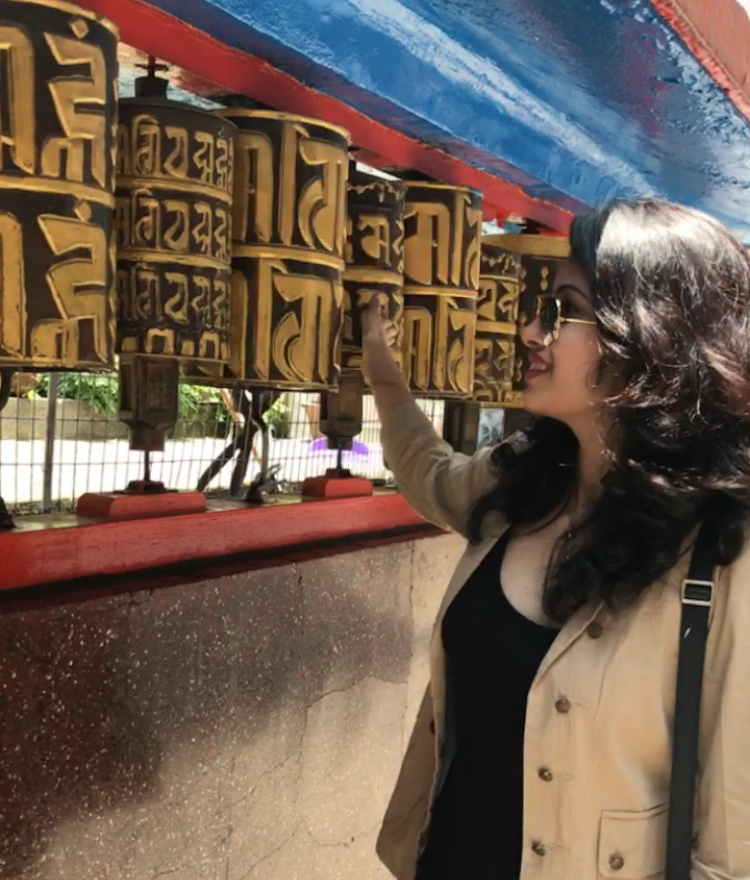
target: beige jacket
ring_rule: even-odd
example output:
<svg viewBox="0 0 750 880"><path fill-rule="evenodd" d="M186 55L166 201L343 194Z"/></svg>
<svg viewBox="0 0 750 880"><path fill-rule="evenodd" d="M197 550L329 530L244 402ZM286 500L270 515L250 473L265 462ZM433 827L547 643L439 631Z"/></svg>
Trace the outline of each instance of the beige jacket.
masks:
<svg viewBox="0 0 750 880"><path fill-rule="evenodd" d="M582 610L564 626L539 670L529 693L525 734L523 880L594 880L600 878L631 880L663 876L670 775L670 733L674 701L680 607L679 590L689 560L685 559L626 612L613 616L600 607ZM718 594L713 611L705 670L692 880L750 879L750 552L746 551L734 564L718 572ZM444 611L506 525L497 518L482 544L468 547L452 577L438 617L430 647L431 683L423 701L378 841L378 855L398 880L413 880L421 836L428 823L444 734L445 684L440 624ZM471 458L454 453L438 436L415 404L404 404L389 417L382 432L385 455L409 504L428 520L463 533L469 508L493 483L486 449Z"/></svg>

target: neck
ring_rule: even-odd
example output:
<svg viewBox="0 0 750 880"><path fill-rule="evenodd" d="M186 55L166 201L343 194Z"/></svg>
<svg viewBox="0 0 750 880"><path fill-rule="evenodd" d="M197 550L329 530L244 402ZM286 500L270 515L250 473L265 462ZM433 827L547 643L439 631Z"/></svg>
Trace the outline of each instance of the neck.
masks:
<svg viewBox="0 0 750 880"><path fill-rule="evenodd" d="M579 442L578 461L578 480L576 493L579 500L584 505L596 499L601 491L601 481L609 466L609 460L605 440L605 427L600 421L591 420L587 425L571 426Z"/></svg>

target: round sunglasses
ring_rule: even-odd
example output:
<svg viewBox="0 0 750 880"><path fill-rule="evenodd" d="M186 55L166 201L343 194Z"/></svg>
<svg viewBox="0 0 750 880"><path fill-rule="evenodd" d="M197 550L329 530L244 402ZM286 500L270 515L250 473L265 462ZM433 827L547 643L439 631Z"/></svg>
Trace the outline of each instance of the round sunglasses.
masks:
<svg viewBox="0 0 750 880"><path fill-rule="evenodd" d="M543 334L542 345L547 348L557 341L562 323L573 323L596 326L596 321L588 319L582 319L566 317L562 315L562 302L557 298L550 295L537 296L536 305L536 317L539 321Z"/></svg>

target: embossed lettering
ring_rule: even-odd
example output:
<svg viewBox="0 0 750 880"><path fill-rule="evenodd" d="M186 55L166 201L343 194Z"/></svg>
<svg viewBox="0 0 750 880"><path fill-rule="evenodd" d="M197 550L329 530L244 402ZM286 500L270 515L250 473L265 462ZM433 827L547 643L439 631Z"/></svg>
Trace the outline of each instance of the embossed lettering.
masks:
<svg viewBox="0 0 750 880"><path fill-rule="evenodd" d="M54 264L47 272L47 282L59 314L58 318L43 319L32 329L31 338L32 356L41 360L59 361L72 367L76 364L79 348L79 334L82 321L92 325L95 352L104 363L107 358L107 328L101 306L105 291L103 279L107 278L108 243L105 231L99 226L88 222L90 214L86 204L79 206L79 217L74 218L45 214L39 216L39 224L54 256L63 257L72 251L84 250L88 256L64 259Z"/></svg>
<svg viewBox="0 0 750 880"><path fill-rule="evenodd" d="M4 79L0 102L0 117L3 127L0 136L0 145L9 145L13 164L20 170L29 174L34 174L36 162L35 78L34 49L30 39L20 28L5 26L0 28L0 49L7 54L8 76ZM7 117L9 129L6 133L4 126Z"/></svg>
<svg viewBox="0 0 750 880"><path fill-rule="evenodd" d="M48 84L60 122L67 137L89 141L91 145L91 169L94 180L102 187L108 186L107 163L107 133L108 121L104 112L91 112L90 107L104 108L107 100L107 76L105 59L102 51L98 46L61 35L46 33L45 37L52 53L58 64L66 66L86 66L89 72L89 79L84 79L77 73L68 77L56 77Z"/></svg>
<svg viewBox="0 0 750 880"><path fill-rule="evenodd" d="M6 213L0 213L0 343L3 357L21 358L24 353L24 342L26 335L26 294L24 281L23 250L23 237L21 225L13 215Z"/></svg>
<svg viewBox="0 0 750 880"><path fill-rule="evenodd" d="M347 153L335 145L312 139L300 141L300 155L309 165L321 167L322 178L314 177L304 188L299 201L299 227L303 238L310 248L317 247L312 232L324 249L343 256L346 185Z"/></svg>
<svg viewBox="0 0 750 880"><path fill-rule="evenodd" d="M252 223L251 240L267 244L271 240L273 229L273 205L275 186L272 142L265 134L242 132L237 137L235 156L234 215L234 223L235 233L240 241L248 241L248 223Z"/></svg>
<svg viewBox="0 0 750 880"><path fill-rule="evenodd" d="M165 175L181 180L187 178L189 166L189 156L188 152L189 134L186 128L166 125L165 129L166 139L172 143L171 148L164 161L164 171Z"/></svg>
<svg viewBox="0 0 750 880"><path fill-rule="evenodd" d="M405 220L416 217L416 234L406 237L404 244L404 254L405 276L411 281L421 285L430 286L436 281L446 285L449 280L449 266L451 255L449 246L451 230L451 213L448 207L441 203L407 203Z"/></svg>

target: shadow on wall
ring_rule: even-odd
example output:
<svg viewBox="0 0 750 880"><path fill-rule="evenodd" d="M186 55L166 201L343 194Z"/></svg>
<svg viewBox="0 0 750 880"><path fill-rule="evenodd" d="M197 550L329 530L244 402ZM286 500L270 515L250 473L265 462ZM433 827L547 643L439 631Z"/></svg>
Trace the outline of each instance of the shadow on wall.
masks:
<svg viewBox="0 0 750 880"><path fill-rule="evenodd" d="M124 851L142 839L144 823L153 823L147 838L158 838L162 821L165 832L180 803L193 804L197 829L210 809L219 815L255 783L238 771L243 757L273 747L258 745L266 730L279 729L285 755L301 752L308 707L332 691L339 692L370 676L384 682L405 683L409 674L413 637L411 593L413 545L405 544L173 588L0 616L0 879L48 877L39 866L60 848L55 836L66 823L84 826L115 814L125 829L118 840ZM212 869L233 830L217 828ZM141 829L130 827L134 805L148 805L148 819L141 813ZM279 724L280 717L292 717L285 734ZM53 876L73 877L72 866ZM131 876L123 866L118 877Z"/></svg>
<svg viewBox="0 0 750 880"><path fill-rule="evenodd" d="M128 678L118 657L127 625L127 611L96 614L79 609L64 617L58 612L12 615L0 619L0 876L14 879L42 855L49 830L63 817L102 811L119 804L148 799L154 795L161 751L155 735L128 699Z"/></svg>

